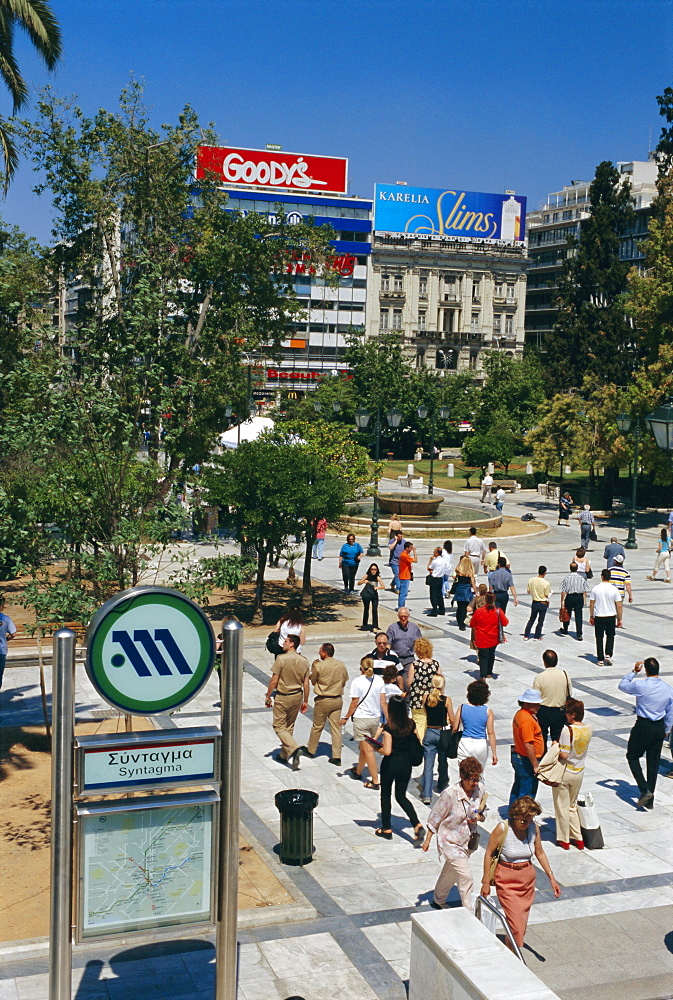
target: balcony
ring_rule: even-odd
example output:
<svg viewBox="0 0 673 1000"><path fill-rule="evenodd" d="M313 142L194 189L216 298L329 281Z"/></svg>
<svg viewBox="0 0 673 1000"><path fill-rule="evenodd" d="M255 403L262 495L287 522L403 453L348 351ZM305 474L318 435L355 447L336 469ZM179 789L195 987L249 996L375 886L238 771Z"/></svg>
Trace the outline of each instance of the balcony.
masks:
<svg viewBox="0 0 673 1000"><path fill-rule="evenodd" d="M453 292L445 292L443 295L442 302L449 303L456 303L459 301L459 297L457 293Z"/></svg>
<svg viewBox="0 0 673 1000"><path fill-rule="evenodd" d="M382 289L379 293L380 300L387 299L399 301L400 300L404 300L405 295L404 291L391 291Z"/></svg>

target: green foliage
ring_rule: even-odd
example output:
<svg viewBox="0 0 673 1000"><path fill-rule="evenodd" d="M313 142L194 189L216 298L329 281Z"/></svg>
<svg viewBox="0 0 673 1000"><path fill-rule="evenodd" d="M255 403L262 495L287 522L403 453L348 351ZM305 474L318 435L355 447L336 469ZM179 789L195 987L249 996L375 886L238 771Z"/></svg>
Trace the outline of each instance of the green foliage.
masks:
<svg viewBox="0 0 673 1000"><path fill-rule="evenodd" d="M53 631L56 626L68 623L87 623L98 605L92 593L70 580L58 578L54 579L43 571L27 583L21 595L20 602L23 606L32 610L35 615L35 623L26 627L28 632L45 634Z"/></svg>
<svg viewBox="0 0 673 1000"><path fill-rule="evenodd" d="M525 355L519 360L497 352L491 352L484 360L485 381L478 400L477 410L473 423L476 430L482 433L497 428L499 434L506 428L520 443L526 431L534 425L538 409L545 398L544 376L541 364L535 355Z"/></svg>
<svg viewBox="0 0 673 1000"><path fill-rule="evenodd" d="M255 569L255 561L248 558L234 555L201 558L195 562L182 558L174 560L183 563L183 567L179 572L172 574L169 580L171 586L179 590L189 598L204 607L208 607L212 590L223 590L236 591L242 582L250 579Z"/></svg>
<svg viewBox="0 0 673 1000"><path fill-rule="evenodd" d="M631 223L633 216L630 187L610 162L605 161L597 166L595 178L590 187L591 211L589 218L582 221L580 241L573 256L568 257L558 284L558 319L547 341L547 382L551 391L580 387L585 374L595 375L607 381L625 385L635 362L630 347L633 337L632 328L624 312L623 296L627 286L628 266L619 259L619 237Z"/></svg>
<svg viewBox="0 0 673 1000"><path fill-rule="evenodd" d="M466 436L461 450L463 461L468 465L480 466L484 470L490 462L501 464L507 469L516 452L514 435L505 428L494 428L486 433L471 433Z"/></svg>
<svg viewBox="0 0 673 1000"><path fill-rule="evenodd" d="M14 50L15 29L20 28L27 34L34 48L48 69L54 69L61 55L61 36L59 26L48 3L44 0L1 0L0 5L0 76L8 90L13 104L14 114L28 101L29 88L21 74ZM0 117L0 151L4 159L5 173L5 192L18 165L18 153L15 145L13 128L5 119Z"/></svg>

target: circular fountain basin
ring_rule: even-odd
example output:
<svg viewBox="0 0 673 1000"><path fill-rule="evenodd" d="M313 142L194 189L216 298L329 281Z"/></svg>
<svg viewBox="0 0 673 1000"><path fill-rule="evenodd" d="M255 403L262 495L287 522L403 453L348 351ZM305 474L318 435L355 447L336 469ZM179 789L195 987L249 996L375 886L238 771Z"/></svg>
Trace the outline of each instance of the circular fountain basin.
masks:
<svg viewBox="0 0 673 1000"><path fill-rule="evenodd" d="M381 493L378 498L380 510L387 513L410 516L422 517L435 516L439 508L445 501L444 497L426 494Z"/></svg>

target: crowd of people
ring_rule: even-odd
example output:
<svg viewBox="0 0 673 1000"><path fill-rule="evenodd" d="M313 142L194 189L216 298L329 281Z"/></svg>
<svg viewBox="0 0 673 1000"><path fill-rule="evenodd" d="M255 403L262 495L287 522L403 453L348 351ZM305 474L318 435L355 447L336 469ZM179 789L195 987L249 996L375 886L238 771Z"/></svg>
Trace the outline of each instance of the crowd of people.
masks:
<svg viewBox="0 0 673 1000"><path fill-rule="evenodd" d="M496 721L489 703L497 646L504 641L508 602L519 603L510 561L494 541L487 546L472 527L454 568L452 541L434 549L426 568L432 616L447 615L452 607L459 631L470 629L480 674L467 685L464 698L457 704L446 693L445 671L405 605L417 555L398 522L391 522L389 552L393 589L400 599L396 620L384 631L379 630L378 593L386 587L378 562L371 563L360 577L364 629L375 631L374 647L360 662L360 674L352 681L330 642L323 643L312 666L299 650L306 637L296 613L283 616L276 625L283 651L275 660L265 702L275 710L273 726L281 745L278 761L297 770L303 757L316 757L323 729L328 725L331 738L330 763L341 766L343 727L351 723L359 758L345 773L380 795L380 825L373 831L378 838L393 840L392 797L411 825L415 843L427 852L434 836L443 866L433 891L432 906L443 909L452 886L456 884L464 907L472 908L473 879L469 860L479 844L479 825L487 816L487 768L498 763ZM540 779L552 787L556 845L564 851L585 849L578 801L592 737L583 702L575 697L570 676L560 665L557 651L548 647L542 654L542 669L519 698L510 725L497 724L502 738L511 734L512 781L506 818L494 826L485 849L481 894L487 896L494 887L517 946L522 947L535 887L534 858L547 876L555 898L561 891L545 855L536 818L542 810L537 800ZM581 542L560 585L558 637L567 637L573 616L576 640L582 641L585 608L595 633L597 665L610 664L624 604L634 599L623 547L614 536L605 547L599 583L589 586L594 575L587 551L595 521L583 509L579 518ZM637 808L652 810L663 741L673 728L673 689L659 677L659 661L649 656L619 682L619 690L636 697L636 718L625 757L638 788ZM553 592L543 564L526 585L532 608L523 632L524 641L541 640ZM363 551L351 534L339 556L347 592L352 593ZM295 718L307 708L310 684L314 689L313 726L306 746L300 746L293 736ZM654 567L669 576L669 532L663 528ZM431 808L424 828L408 790L415 768L421 802ZM558 518L569 512L567 496ZM452 781L451 760L458 766Z"/></svg>

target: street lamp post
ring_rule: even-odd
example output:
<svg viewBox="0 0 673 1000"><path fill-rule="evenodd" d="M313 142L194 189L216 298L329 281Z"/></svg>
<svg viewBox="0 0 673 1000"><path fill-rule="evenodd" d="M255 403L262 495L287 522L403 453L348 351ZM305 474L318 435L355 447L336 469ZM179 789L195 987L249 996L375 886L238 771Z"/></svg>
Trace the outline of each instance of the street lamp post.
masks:
<svg viewBox="0 0 673 1000"><path fill-rule="evenodd" d="M432 496L434 492L434 464L435 432L435 420L436 412L433 408L431 411L427 405L421 404L417 409L417 413L420 419L424 421L430 413L430 469L428 487L428 495ZM439 407L439 415L442 420L448 420L450 415L450 411L448 407Z"/></svg>
<svg viewBox="0 0 673 1000"><path fill-rule="evenodd" d="M632 474L632 486L631 505L628 530L628 537L624 548L631 549L637 549L636 532L636 516L638 469L639 441L640 431L640 420L636 418L634 430L634 452ZM623 413L616 418L617 428L623 433L628 433L633 422L631 414Z"/></svg>
<svg viewBox="0 0 673 1000"><path fill-rule="evenodd" d="M374 487L372 516L370 534L370 542L367 551L367 556L380 557L381 551L378 542L378 480ZM380 438L381 430L380 407L377 407L374 429L375 447L375 460L378 464L380 457ZM371 416L368 410L360 407L355 413L355 421L359 431L364 431L368 426ZM402 412L394 406L386 412L386 419L390 428L398 428L402 418Z"/></svg>

